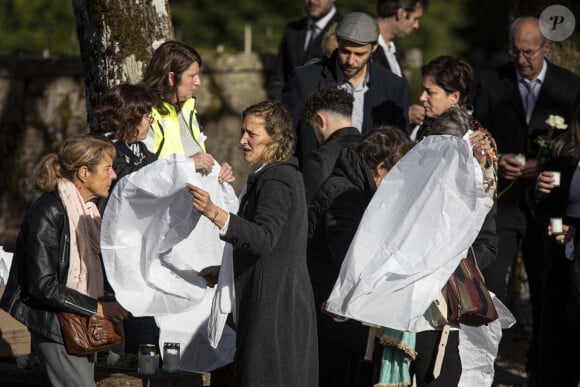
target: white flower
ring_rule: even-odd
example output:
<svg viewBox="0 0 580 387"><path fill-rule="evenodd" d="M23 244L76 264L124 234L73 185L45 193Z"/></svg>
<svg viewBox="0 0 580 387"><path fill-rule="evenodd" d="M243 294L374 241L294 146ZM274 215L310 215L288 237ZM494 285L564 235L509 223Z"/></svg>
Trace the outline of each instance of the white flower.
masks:
<svg viewBox="0 0 580 387"><path fill-rule="evenodd" d="M565 122L564 118L558 115L549 115L548 119L544 122L548 125L553 128L561 130L565 130L568 126Z"/></svg>

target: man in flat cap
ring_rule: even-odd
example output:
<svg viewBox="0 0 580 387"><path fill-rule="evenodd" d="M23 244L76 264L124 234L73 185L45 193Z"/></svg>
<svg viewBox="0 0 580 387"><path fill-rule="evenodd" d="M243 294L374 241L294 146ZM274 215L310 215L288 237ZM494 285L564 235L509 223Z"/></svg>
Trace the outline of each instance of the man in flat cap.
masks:
<svg viewBox="0 0 580 387"><path fill-rule="evenodd" d="M353 12L346 15L337 25L336 32L339 47L329 58L297 68L284 88L283 101L292 117L298 140L295 153L302 165L303 158L318 147L313 128L301 119L301 114L305 101L312 92L325 85L336 85L349 91L354 96L354 102L352 118L353 126L363 133L373 130L380 125L394 125L409 133L408 112L409 91L406 81L370 60L372 52L376 51L379 30L376 20L369 15L361 12Z"/></svg>

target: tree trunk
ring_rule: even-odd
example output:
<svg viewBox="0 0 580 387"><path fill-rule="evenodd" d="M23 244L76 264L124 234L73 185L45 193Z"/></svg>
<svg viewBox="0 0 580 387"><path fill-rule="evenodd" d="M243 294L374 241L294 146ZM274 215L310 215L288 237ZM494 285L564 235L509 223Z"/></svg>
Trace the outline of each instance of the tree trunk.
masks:
<svg viewBox="0 0 580 387"><path fill-rule="evenodd" d="M72 0L76 23L84 75L86 94L87 120L92 132L96 129L93 110L99 102L100 97L110 86L121 83L136 83L140 81L145 67L149 61L154 50L163 42L174 38L174 34L168 0Z"/></svg>
<svg viewBox="0 0 580 387"><path fill-rule="evenodd" d="M527 15L539 17L544 9L551 5L558 4L566 6L572 13L576 14L576 28L574 33L568 38L560 42L552 42L550 53L547 57L551 62L578 74L580 74L580 34L578 31L578 25L580 21L577 10L579 9L580 1L576 0L565 1L537 0L511 0L510 7L510 15L511 19L521 16Z"/></svg>

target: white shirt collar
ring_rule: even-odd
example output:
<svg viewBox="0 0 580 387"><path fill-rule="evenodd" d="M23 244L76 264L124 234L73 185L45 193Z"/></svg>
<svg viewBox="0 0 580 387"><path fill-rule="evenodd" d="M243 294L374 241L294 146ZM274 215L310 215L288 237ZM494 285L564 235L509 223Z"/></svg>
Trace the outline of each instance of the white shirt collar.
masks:
<svg viewBox="0 0 580 387"><path fill-rule="evenodd" d="M537 78L533 79L535 80L539 80L541 85L542 84L543 84L547 71L547 63L545 59L544 60L542 65L542 69ZM524 79L516 69L516 74L518 82L519 84L523 78Z"/></svg>
<svg viewBox="0 0 580 387"><path fill-rule="evenodd" d="M383 48L385 56L393 73L401 77L402 77L402 71L396 57L396 47L393 41L387 43L379 33L378 44Z"/></svg>
<svg viewBox="0 0 580 387"><path fill-rule="evenodd" d="M315 23L314 20L310 17L308 17L307 26L309 27L314 23L319 31L319 32L323 30L324 28L332 18L336 12L336 8L334 5L329 12L323 17L317 21Z"/></svg>

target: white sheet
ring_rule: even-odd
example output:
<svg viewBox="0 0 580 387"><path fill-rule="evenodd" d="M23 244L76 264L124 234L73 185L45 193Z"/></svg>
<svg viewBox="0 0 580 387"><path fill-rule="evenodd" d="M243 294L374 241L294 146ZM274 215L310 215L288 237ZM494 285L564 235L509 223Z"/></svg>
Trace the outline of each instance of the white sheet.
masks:
<svg viewBox="0 0 580 387"><path fill-rule="evenodd" d="M330 312L353 319L402 330L413 331L416 321L421 317L458 264L462 255L475 239L492 204L492 199L486 196L482 186L482 172L472 153L467 135L464 139L451 136L429 136L420 142L399 161L388 174L378 188L365 212L342 265L339 277L327 302L327 307Z"/></svg>
<svg viewBox="0 0 580 387"><path fill-rule="evenodd" d="M232 361L235 345L235 333L225 326L217 326L224 336L213 338L220 345L213 349L208 338L208 321L210 317L212 301L215 291L206 287L205 280L197 274L204 267L221 264L223 256L229 254L231 260L231 250L224 250L225 243L219 239L219 230L206 218L199 215L193 208L191 195L186 188L186 183L196 184L209 192L215 204L230 212L237 212L238 200L232 187L228 184L219 184L217 178L220 168L216 163L210 175L196 174L193 161L183 155L174 155L157 161L121 179L112 191L103 217L101 235L101 248L107 277L120 304L135 316L155 316L161 331L160 346L166 341L181 342L181 369L195 371L210 371ZM226 319L217 319L217 323L224 324Z"/></svg>
<svg viewBox="0 0 580 387"><path fill-rule="evenodd" d="M461 325L459 332L459 351L462 367L462 373L457 387L490 386L493 384L495 370L494 365L497 356L499 344L503 334L503 330L511 327L516 321L514 317L506 306L492 293L492 298L498 312L499 318L495 321L487 325L476 327Z"/></svg>

